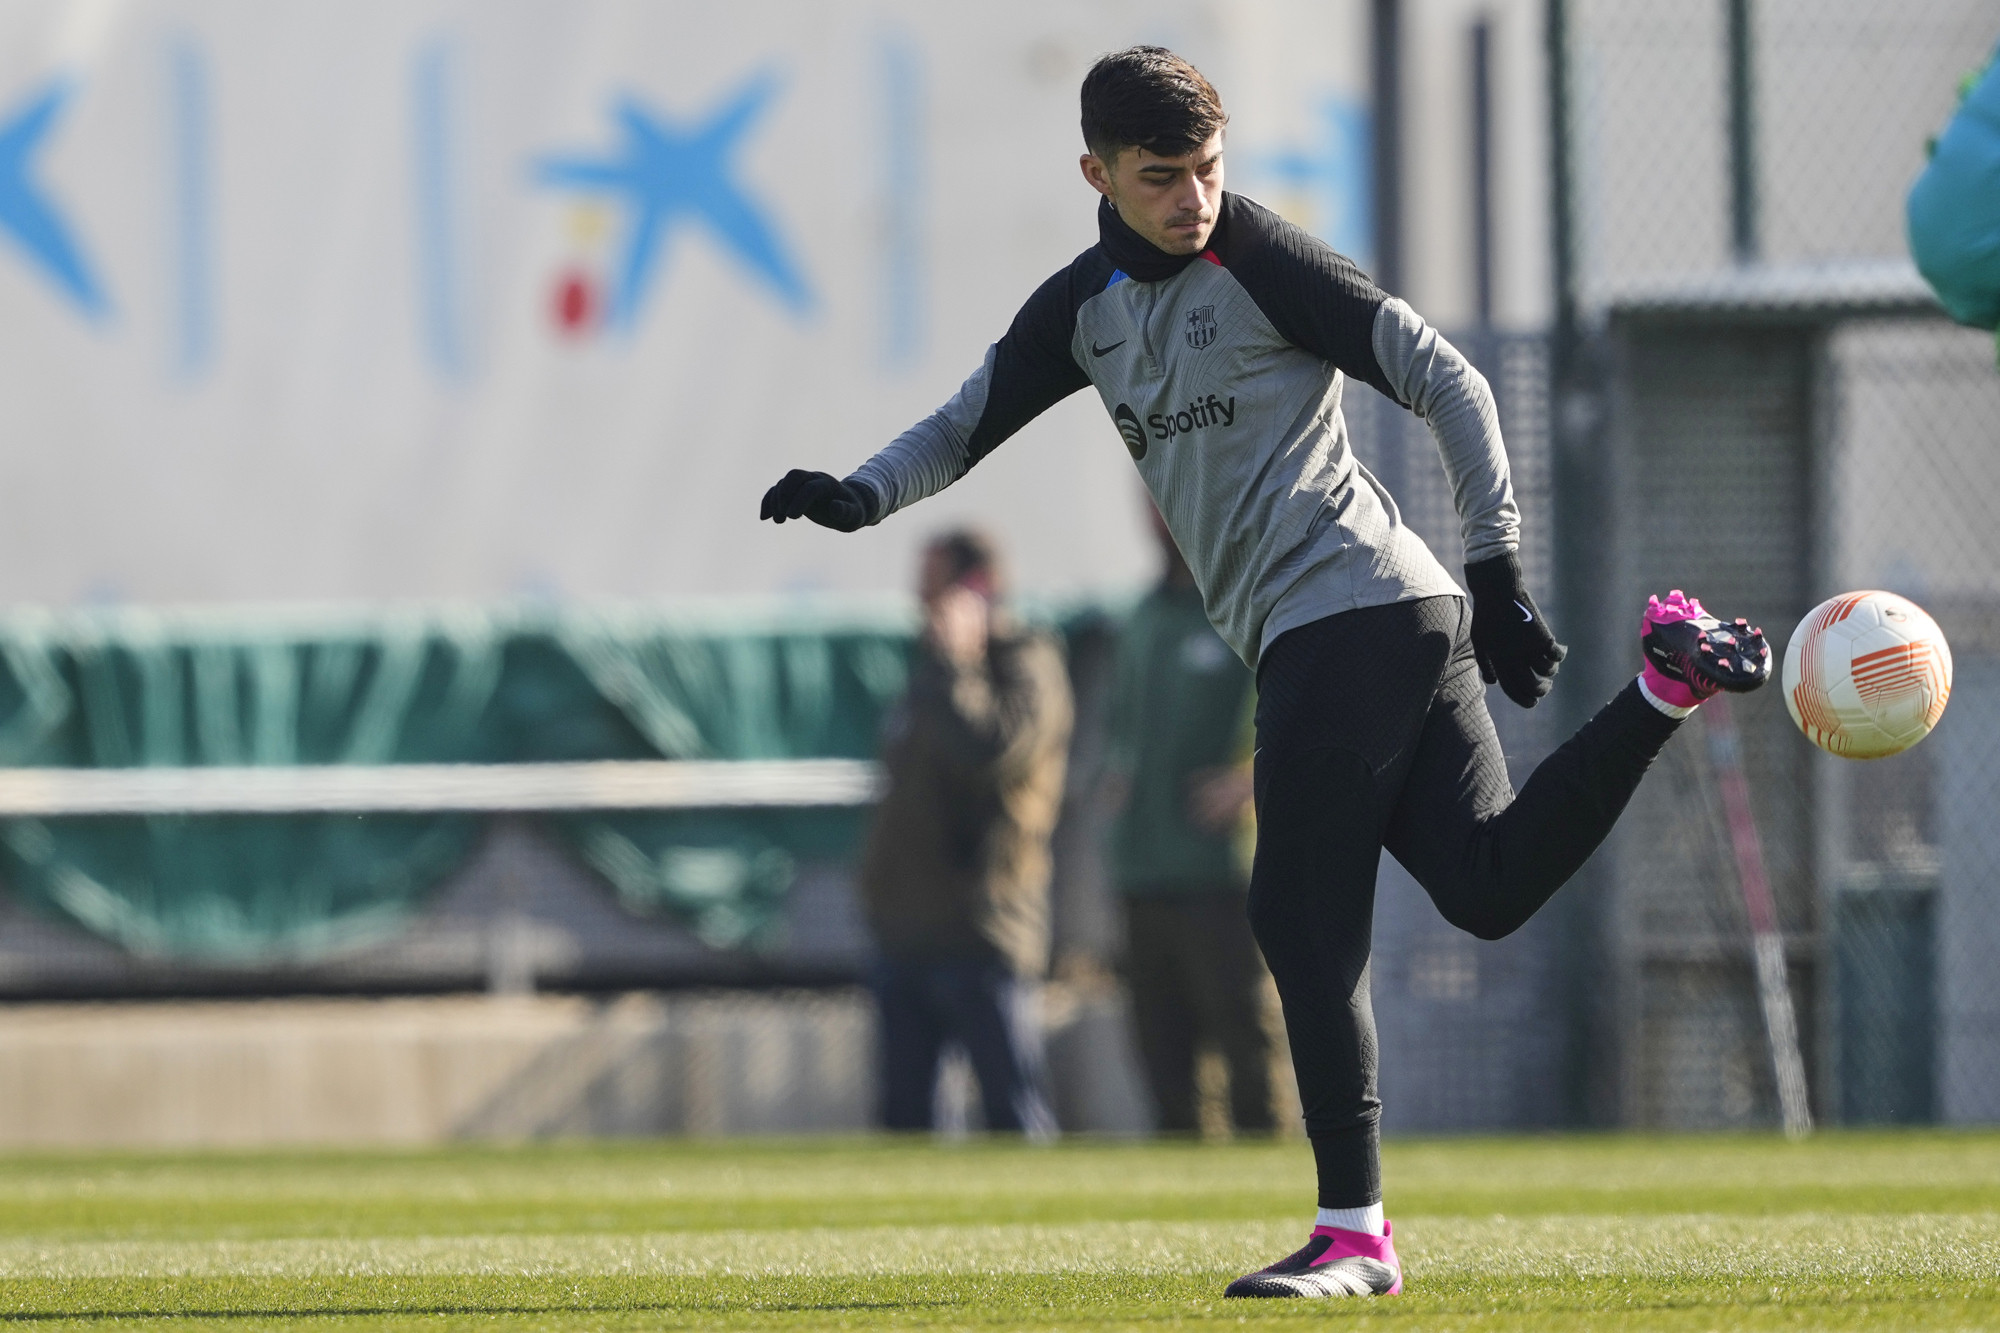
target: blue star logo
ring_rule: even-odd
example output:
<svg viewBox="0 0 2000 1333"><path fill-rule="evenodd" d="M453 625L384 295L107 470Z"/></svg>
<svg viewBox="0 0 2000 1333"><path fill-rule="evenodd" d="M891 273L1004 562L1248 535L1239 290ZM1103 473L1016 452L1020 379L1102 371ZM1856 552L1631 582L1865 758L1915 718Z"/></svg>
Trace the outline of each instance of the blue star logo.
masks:
<svg viewBox="0 0 2000 1333"><path fill-rule="evenodd" d="M65 221L30 174L37 155L75 89L70 80L61 77L19 106L0 126L0 229L25 251L27 257L63 290L88 316L97 317L108 311L109 302Z"/></svg>
<svg viewBox="0 0 2000 1333"><path fill-rule="evenodd" d="M699 221L756 274L796 314L813 307L814 296L768 219L732 176L732 156L777 91L777 80L768 73L753 77L720 107L697 124L684 129L627 94L617 98L612 108L621 143L604 157L547 156L538 163L537 179L544 184L617 199L627 210L625 249L611 288L607 317L613 326L630 327L674 229L686 221Z"/></svg>

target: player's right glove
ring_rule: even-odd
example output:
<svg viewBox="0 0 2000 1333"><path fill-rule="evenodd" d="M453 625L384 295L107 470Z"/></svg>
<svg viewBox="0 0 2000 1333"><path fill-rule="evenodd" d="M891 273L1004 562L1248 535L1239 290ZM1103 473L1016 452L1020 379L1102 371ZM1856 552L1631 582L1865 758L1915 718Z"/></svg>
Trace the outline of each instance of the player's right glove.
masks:
<svg viewBox="0 0 2000 1333"><path fill-rule="evenodd" d="M1552 688L1553 679L1568 650L1555 639L1525 586L1518 556L1508 553L1464 566L1468 586L1473 598L1472 642L1481 676L1489 684L1497 682L1510 701L1530 709Z"/></svg>
<svg viewBox="0 0 2000 1333"><path fill-rule="evenodd" d="M820 525L844 532L853 532L868 524L873 512L873 496L861 486L840 480L826 473L793 469L764 495L759 518L781 524L790 519L806 518Z"/></svg>

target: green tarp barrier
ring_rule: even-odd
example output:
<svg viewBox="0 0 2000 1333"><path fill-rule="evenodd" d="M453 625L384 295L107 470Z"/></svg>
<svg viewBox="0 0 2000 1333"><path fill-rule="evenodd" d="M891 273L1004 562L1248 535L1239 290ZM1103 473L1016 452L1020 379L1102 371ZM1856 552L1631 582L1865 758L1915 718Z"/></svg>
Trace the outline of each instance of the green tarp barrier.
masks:
<svg viewBox="0 0 2000 1333"><path fill-rule="evenodd" d="M91 611L0 615L0 765L100 767L519 762L630 759L872 757L880 712L902 692L913 622L898 605L842 603L745 611L449 608L373 613ZM15 895L137 952L245 961L308 957L394 933L468 856L481 826L473 815L78 817L0 820L0 874ZM860 828L860 811L811 810L618 812L566 815L550 821L633 911L671 913L717 946L751 941L779 910L798 861L848 855Z"/></svg>

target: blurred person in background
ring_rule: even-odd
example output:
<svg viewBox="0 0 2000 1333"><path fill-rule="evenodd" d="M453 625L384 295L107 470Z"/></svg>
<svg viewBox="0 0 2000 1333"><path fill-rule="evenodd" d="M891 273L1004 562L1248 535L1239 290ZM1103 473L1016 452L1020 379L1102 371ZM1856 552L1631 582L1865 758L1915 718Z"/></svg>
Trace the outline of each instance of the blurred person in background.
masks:
<svg viewBox="0 0 2000 1333"><path fill-rule="evenodd" d="M1155 507L1147 506L1165 566L1160 582L1135 608L1120 637L1111 706L1108 795L1118 812L1110 837L1111 875L1124 901L1127 928L1126 971L1145 1071L1164 1133L1190 1133L1199 1130L1197 1064L1203 1047L1219 1053L1228 1069L1229 1115L1237 1131L1269 1132L1274 1126L1270 1072L1272 1043L1264 1022L1265 971L1247 920L1248 873L1238 839L1254 794L1244 722L1254 697L1254 677L1210 625L1195 577Z"/></svg>
<svg viewBox="0 0 2000 1333"><path fill-rule="evenodd" d="M937 536L923 551L919 585L924 621L906 692L885 721L882 756L888 784L864 849L860 879L865 909L881 954L874 986L881 1019L881 1109L884 1126L894 1130L930 1129L942 1056L952 1042L964 1049L978 1081L986 1129L1050 1137L1057 1128L1047 1097L1033 987L1048 962L1050 839L1062 797L1073 704L1062 654L1047 634L1021 627L1001 605L1002 572L994 543L983 533L962 529Z"/></svg>

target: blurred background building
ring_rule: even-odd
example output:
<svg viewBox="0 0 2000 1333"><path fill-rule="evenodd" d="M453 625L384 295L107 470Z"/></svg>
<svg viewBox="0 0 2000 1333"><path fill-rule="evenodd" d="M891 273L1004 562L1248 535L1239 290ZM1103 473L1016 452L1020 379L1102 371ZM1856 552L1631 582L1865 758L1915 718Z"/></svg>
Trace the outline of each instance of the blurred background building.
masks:
<svg viewBox="0 0 2000 1333"><path fill-rule="evenodd" d="M859 535L754 526L755 499L788 466L844 471L951 393L1032 288L1095 238L1076 167L1075 85L1094 56L1138 40L1172 45L1211 75L1230 105L1229 182L1325 237L1452 334L1496 386L1528 529L1527 564L1576 654L1547 706L1493 709L1521 773L1621 681L1642 593L1682 585L1784 633L1811 604L1845 587L1893 587L1936 613L1958 653L1957 695L1937 737L1896 760L1844 765L1809 750L1772 690L1740 710L1748 779L1778 903L1817 1116L1848 1123L2000 1119L2000 758L2000 385L1990 337L1946 323L1905 258L1901 202L1958 90L2000 40L2000 10L1975 0L1702 0L1171 0L1080 4L222 3L218 0L15 0L0 25L0 875L0 1144L802 1129L868 1123L867 955L849 876L880 711L900 692L914 619L907 574L930 533L971 517L1006 543L1028 613L1063 635L1079 710L1055 882L1056 975L1044 998L1058 1115L1069 1127L1136 1132L1148 1123L1112 969L1122 934L1102 865L1103 708L1120 613L1153 572L1143 508L1115 434L1085 395L1060 406L922 509ZM1514 939L1484 946L1449 930L1393 862L1384 865L1375 980L1391 1130L1773 1123L1777 1107L1738 887L1702 738L1690 728L1584 880ZM1423 426L1361 388L1348 404L1359 449L1451 566L1458 524ZM491 766L483 797L422 786L437 764ZM576 765L604 762L654 795L609 795Z"/></svg>

